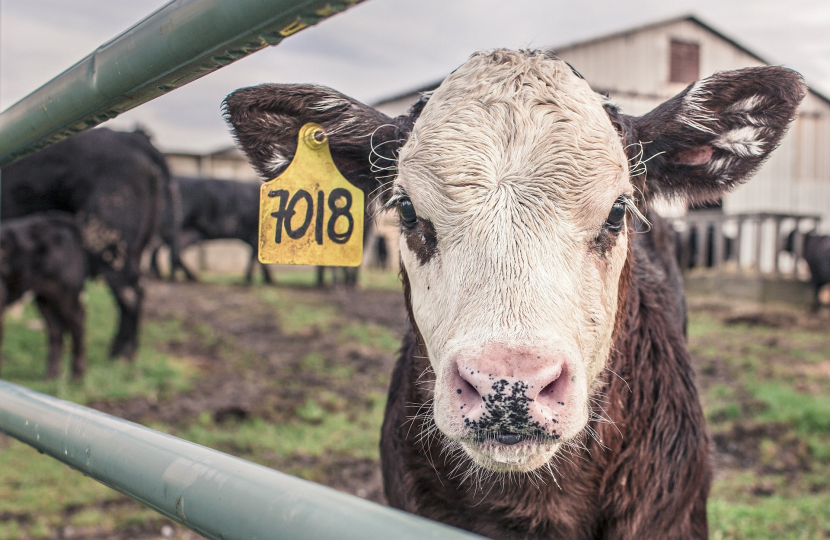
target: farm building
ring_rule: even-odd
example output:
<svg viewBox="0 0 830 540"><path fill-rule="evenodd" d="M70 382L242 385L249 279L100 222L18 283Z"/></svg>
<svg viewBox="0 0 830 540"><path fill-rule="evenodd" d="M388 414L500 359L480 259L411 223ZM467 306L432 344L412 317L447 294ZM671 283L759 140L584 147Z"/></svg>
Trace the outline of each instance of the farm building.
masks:
<svg viewBox="0 0 830 540"><path fill-rule="evenodd" d="M201 154L181 152L169 152L165 154L169 166L173 175L178 176L229 179L240 181L260 182L259 176L247 160L241 150L234 146L230 146L207 154Z"/></svg>
<svg viewBox="0 0 830 540"><path fill-rule="evenodd" d="M691 82L719 71L769 64L765 60L693 16L685 16L570 45L550 47L554 52L581 72L596 91L605 94L627 114L641 115L681 91ZM750 182L724 197L723 210L727 213L764 212L822 215L823 228L830 230L830 100L812 88L799 109L799 116L781 145ZM417 98L419 93L434 89L441 81L435 82L375 104L376 108L390 115L402 114Z"/></svg>
<svg viewBox="0 0 830 540"><path fill-rule="evenodd" d="M557 55L575 67L598 92L605 94L627 114L642 115L684 89L688 84L719 71L764 65L768 62L694 16L684 16L573 44L550 47ZM830 233L830 99L811 89L800 107L798 117L780 146L750 181L724 197L721 207L714 212L715 218L733 239L743 235L739 256L766 271L778 271L779 258L773 255L779 246L777 239L796 223L793 219L783 219L782 215L799 215L820 216L819 230ZM434 89L441 81L436 81L422 87L376 103L378 109L390 115L401 114L415 101L420 93ZM761 227L755 217L738 227L734 217L731 224L724 223L726 216L747 215L766 215L770 218ZM661 205L663 212L676 216L685 214L687 209ZM814 227L816 220L804 220L802 231Z"/></svg>

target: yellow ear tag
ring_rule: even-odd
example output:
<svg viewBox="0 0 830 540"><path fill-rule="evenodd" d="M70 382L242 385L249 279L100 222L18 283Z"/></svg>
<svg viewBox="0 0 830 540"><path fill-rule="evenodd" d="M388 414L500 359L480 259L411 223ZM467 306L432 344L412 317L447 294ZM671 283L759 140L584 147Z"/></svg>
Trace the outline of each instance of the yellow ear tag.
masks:
<svg viewBox="0 0 830 540"><path fill-rule="evenodd" d="M309 122L300 129L297 150L291 163L281 175L263 184L260 193L259 246L259 261L263 263L335 266L359 266L362 262L364 219L364 192L352 184L340 173L332 159L326 134L320 125Z"/></svg>

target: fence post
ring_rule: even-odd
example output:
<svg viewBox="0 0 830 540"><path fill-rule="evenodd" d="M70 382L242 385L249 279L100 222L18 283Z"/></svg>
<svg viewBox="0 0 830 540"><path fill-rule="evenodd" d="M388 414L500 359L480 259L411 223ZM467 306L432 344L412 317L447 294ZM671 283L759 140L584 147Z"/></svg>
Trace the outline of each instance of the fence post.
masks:
<svg viewBox="0 0 830 540"><path fill-rule="evenodd" d="M782 218L779 214L774 217L774 236L772 244L773 246L773 272L776 277L780 277L780 264L779 257L781 249L781 238L780 240Z"/></svg>
<svg viewBox="0 0 830 540"><path fill-rule="evenodd" d="M764 218L760 213L757 217L757 223L755 228L756 234L754 240L753 261L756 273L761 273L761 261L762 241Z"/></svg>

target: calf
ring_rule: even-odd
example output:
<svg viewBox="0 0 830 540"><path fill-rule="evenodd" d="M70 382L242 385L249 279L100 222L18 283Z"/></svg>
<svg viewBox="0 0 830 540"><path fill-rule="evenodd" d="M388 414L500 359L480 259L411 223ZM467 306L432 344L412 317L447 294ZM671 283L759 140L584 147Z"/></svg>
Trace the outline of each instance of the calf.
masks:
<svg viewBox="0 0 830 540"><path fill-rule="evenodd" d="M133 357L137 347L139 322L144 292L139 282L141 255L157 226L164 197L172 187L165 158L151 143L149 137L141 131L126 133L100 128L77 134L2 169L0 219L5 220L51 210L58 210L75 214L82 233L84 247L88 254L91 274L103 276L113 292L120 314L118 330L110 349L111 356Z"/></svg>
<svg viewBox="0 0 830 540"><path fill-rule="evenodd" d="M783 68L763 67L720 73L692 85L645 116L627 117L595 92L568 64L545 52L497 50L475 54L405 116L392 119L330 89L308 85L266 85L238 90L226 99L226 116L248 157L266 179L279 175L296 151L298 129L309 121L323 125L335 162L346 177L370 194L394 167L387 206L400 210L401 273L411 326L393 374L382 434L381 455L386 495L391 505L494 538L706 538L706 501L710 481L709 444L683 332L683 297L669 236L656 216L648 233L646 199L654 194L710 202L749 176L779 142L806 91L799 74Z"/></svg>
<svg viewBox="0 0 830 540"><path fill-rule="evenodd" d="M259 193L260 188L258 184L228 180L180 177L176 179L181 199L180 235L179 246L183 249L200 241L222 239L240 239L252 248L244 279L249 285L252 281L254 267L257 263L258 245ZM164 226L161 232L162 239L169 245L172 231L171 224L175 223L172 205L167 205L165 211ZM171 280L177 266L182 269L188 280L195 280L195 276L181 260L171 262ZM150 264L152 271L158 276L157 254L160 246L153 248ZM273 283L268 266L261 265L263 278L266 283Z"/></svg>
<svg viewBox="0 0 830 540"><path fill-rule="evenodd" d="M79 379L86 369L86 358L84 341L84 309L80 299L86 275L86 257L83 247L81 233L72 215L60 212L47 212L32 216L4 221L0 230L0 318L6 306L18 300L28 291L34 292L36 303L46 323L49 342L47 377L54 378L60 373L64 333L68 332L72 336L73 348L72 375ZM0 325L0 341L3 329Z"/></svg>
<svg viewBox="0 0 830 540"><path fill-rule="evenodd" d="M820 294L821 290L825 285L830 284L830 236L824 235L817 235L813 231L804 235L802 255L807 263L811 274L811 280L815 288L813 310L818 312L821 307ZM791 253L795 253L796 230L788 235L785 245L785 250Z"/></svg>

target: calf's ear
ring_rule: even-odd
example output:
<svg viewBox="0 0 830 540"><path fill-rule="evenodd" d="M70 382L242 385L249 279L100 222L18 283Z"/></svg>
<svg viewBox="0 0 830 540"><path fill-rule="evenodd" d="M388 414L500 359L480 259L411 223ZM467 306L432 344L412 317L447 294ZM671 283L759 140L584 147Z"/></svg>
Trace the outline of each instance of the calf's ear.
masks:
<svg viewBox="0 0 830 540"><path fill-rule="evenodd" d="M756 67L718 73L693 84L646 115L639 117L627 117L609 109L612 120L623 134L632 166L632 175L647 174L645 186L649 191L673 197L681 197L690 202L713 201L751 175L778 144L795 116L797 107L806 94L806 86L797 72L782 67Z"/></svg>
<svg viewBox="0 0 830 540"><path fill-rule="evenodd" d="M410 133L415 115L406 115L394 119L329 88L313 85L262 84L258 86L239 89L228 96L223 103L224 115L236 139L252 164L265 179L274 178L286 169L295 155L300 127L310 122L321 124L327 134L333 159L339 170L351 182L368 193L377 188L379 182L390 179L394 175L398 150Z"/></svg>

